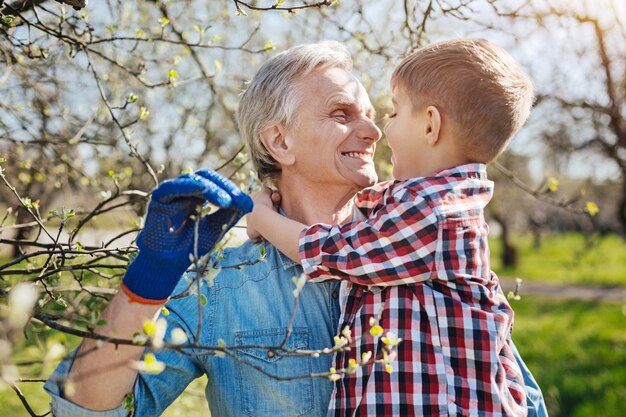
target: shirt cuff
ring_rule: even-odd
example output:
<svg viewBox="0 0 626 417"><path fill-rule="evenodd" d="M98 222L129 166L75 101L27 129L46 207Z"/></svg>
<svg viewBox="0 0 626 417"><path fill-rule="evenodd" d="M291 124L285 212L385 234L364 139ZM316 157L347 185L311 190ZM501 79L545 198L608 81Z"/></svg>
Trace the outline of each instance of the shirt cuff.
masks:
<svg viewBox="0 0 626 417"><path fill-rule="evenodd" d="M328 236L328 231L323 225L314 225L310 227L302 230L299 236L299 257L304 273L309 276L309 279L316 277L319 275L322 258L321 250L322 248L322 243ZM327 272L329 268L322 268Z"/></svg>

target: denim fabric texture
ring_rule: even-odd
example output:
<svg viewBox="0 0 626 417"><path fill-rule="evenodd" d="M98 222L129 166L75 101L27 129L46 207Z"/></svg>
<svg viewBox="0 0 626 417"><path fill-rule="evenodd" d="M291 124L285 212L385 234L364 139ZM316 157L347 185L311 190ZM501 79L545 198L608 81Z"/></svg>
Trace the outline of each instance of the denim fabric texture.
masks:
<svg viewBox="0 0 626 417"><path fill-rule="evenodd" d="M166 369L159 375L139 374L134 388L135 416L159 416L184 390L192 380L205 374L209 377L205 393L213 417L258 416L325 416L333 385L324 378L309 378L290 381L277 381L230 357L184 355L170 350L157 351L157 359L167 364ZM260 244L266 247L266 261L247 266L222 269L210 286L203 283L201 290L208 300L202 308L202 327L199 340L200 345L217 346L220 338L229 346L278 345L283 338L288 325L293 301L292 277L301 275L301 268L270 245L247 242L240 247L227 249L221 267L258 260ZM296 349L319 349L332 346L340 312L337 296L340 282L331 281L322 283L307 283L301 293L291 336L285 346ZM238 358L278 377L287 378L298 375L329 371L333 357L322 355L318 358L280 358L264 349L245 348L235 351ZM50 395L53 415L59 417L119 417L131 415L122 406L106 411L89 411L60 396L60 383L68 373L71 365L71 355L57 367L44 386ZM198 323L198 304L195 295L169 301L167 305L170 314L165 317L168 323L167 342L171 330L177 327L182 328L193 341ZM546 417L541 393L528 370L515 350L528 386L529 417ZM182 279L174 293L178 293L188 288L188 282Z"/></svg>
<svg viewBox="0 0 626 417"><path fill-rule="evenodd" d="M156 352L157 359L167 364L166 369L159 375L140 374L134 387L135 416L158 416L174 401L192 380L205 374L209 377L205 392L213 416L325 416L333 384L324 378L308 378L289 381L278 381L230 357L188 356L169 350ZM294 300L292 278L302 273L301 268L270 245L247 242L240 247L225 249L225 259L218 264L222 269L210 286L203 282L201 290L208 300L202 308L202 326L198 344L216 346L221 338L227 346L276 346L281 342L287 329ZM322 284L306 284L301 293L292 331L285 348L304 349L320 349L332 346L340 312L337 298L340 282L330 282ZM235 352L239 359L281 378L328 371L332 364L332 356L289 358L274 356L265 349L245 348ZM125 416L129 413L121 407L109 411L86 414L86 410L60 397L59 383L68 372L71 365L71 358L67 358L59 366L44 386L52 397L52 408L55 416ZM181 327L192 341L195 336L198 322L198 304L195 295L169 301L167 305L170 314L165 317L168 323L167 342L171 329ZM260 244L266 247L266 261L237 268L224 268L258 259ZM186 289L189 284L183 278L174 292L176 294Z"/></svg>

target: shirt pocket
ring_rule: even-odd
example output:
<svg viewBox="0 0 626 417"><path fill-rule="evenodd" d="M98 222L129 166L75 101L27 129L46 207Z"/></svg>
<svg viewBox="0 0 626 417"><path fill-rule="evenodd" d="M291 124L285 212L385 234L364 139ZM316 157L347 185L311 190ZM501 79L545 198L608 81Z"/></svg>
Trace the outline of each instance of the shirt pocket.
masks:
<svg viewBox="0 0 626 417"><path fill-rule="evenodd" d="M282 381L271 377L262 372L281 378L288 378L312 373L312 365L310 356L298 357L285 357L264 349L242 346L278 346L284 338L288 328L273 328L236 333L235 345L243 348L235 350L240 360L237 363L242 402L242 415L253 416L302 416L312 411L313 407L313 382L311 378L298 379ZM309 343L309 330L305 328L295 328L284 346L286 350L301 349L308 349Z"/></svg>

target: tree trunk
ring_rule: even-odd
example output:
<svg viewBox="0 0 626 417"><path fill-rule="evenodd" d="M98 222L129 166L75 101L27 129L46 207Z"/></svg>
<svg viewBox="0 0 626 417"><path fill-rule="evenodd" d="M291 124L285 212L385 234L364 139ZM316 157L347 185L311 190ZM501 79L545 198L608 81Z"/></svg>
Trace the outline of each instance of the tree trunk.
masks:
<svg viewBox="0 0 626 417"><path fill-rule="evenodd" d="M517 267L517 248L512 244L510 240L509 227L507 223L502 216L498 213L492 213L493 218L497 222L501 229L500 239L502 247L502 253L501 257L502 265L506 267Z"/></svg>
<svg viewBox="0 0 626 417"><path fill-rule="evenodd" d="M21 227L16 229L16 233L14 239L18 241L23 240L27 240L31 233L32 227ZM16 224L22 224L26 222L29 216L26 210L19 206L16 211ZM20 245L16 244L12 246L12 259L17 258L23 254L22 249Z"/></svg>
<svg viewBox="0 0 626 417"><path fill-rule="evenodd" d="M626 238L626 171L623 176L621 194L617 210L617 215L621 228L621 235Z"/></svg>

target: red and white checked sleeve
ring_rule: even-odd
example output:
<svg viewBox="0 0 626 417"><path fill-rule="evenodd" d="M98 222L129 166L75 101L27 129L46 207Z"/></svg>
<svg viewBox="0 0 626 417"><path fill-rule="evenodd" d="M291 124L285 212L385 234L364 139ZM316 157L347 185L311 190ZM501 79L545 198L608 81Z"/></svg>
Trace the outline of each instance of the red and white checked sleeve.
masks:
<svg viewBox="0 0 626 417"><path fill-rule="evenodd" d="M362 285L390 286L408 284L424 281L431 277L431 271L435 254L438 231L436 215L426 200L415 193L403 189L398 193L388 193L383 204L365 220L354 221L343 225L314 225L300 233L299 254L304 271L313 282L340 278Z"/></svg>
<svg viewBox="0 0 626 417"><path fill-rule="evenodd" d="M369 214L378 209L385 204L385 198L390 195L394 185L397 184L392 181L388 181L384 182L378 183L357 193L354 200L356 206L369 217Z"/></svg>

